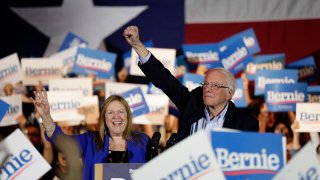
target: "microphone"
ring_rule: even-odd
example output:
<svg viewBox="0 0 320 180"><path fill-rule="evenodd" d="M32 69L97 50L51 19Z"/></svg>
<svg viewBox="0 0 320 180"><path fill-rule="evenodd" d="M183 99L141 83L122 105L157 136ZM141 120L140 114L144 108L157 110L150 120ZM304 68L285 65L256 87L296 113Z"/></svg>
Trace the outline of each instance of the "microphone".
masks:
<svg viewBox="0 0 320 180"><path fill-rule="evenodd" d="M152 137L148 142L147 146L146 159L148 161L152 159L157 156L159 152L158 151L159 143L161 136L162 135L158 132L155 132Z"/></svg>
<svg viewBox="0 0 320 180"><path fill-rule="evenodd" d="M168 140L167 139L165 150L169 149L170 147L177 143L177 133L172 133Z"/></svg>

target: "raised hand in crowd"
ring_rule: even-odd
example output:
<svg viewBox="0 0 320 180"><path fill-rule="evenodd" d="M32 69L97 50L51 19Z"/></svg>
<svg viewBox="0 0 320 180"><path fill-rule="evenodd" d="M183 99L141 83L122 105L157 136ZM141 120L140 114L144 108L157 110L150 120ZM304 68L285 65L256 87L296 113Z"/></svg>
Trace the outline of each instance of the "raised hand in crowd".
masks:
<svg viewBox="0 0 320 180"><path fill-rule="evenodd" d="M34 105L37 113L39 113L39 114L42 119L44 128L46 132L50 138L53 133L55 128L55 124L51 116L50 112L50 108L48 100L47 93L45 88L39 89L41 88L35 88L37 89L33 92L34 94L34 98L30 98Z"/></svg>
<svg viewBox="0 0 320 180"><path fill-rule="evenodd" d="M126 40L136 52L139 56L140 57L146 57L148 55L148 51L144 45L140 40L139 34L139 30L138 27L134 26L128 26L124 31L124 33L123 33Z"/></svg>

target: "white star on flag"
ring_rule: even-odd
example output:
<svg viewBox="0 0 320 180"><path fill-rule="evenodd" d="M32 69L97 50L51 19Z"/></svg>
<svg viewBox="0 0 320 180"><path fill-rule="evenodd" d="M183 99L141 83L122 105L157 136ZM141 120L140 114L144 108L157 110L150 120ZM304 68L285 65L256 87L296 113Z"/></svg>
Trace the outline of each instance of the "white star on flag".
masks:
<svg viewBox="0 0 320 180"><path fill-rule="evenodd" d="M88 41L90 49L91 48L97 49L105 37L108 36L129 21L136 17L145 10L146 10L148 6L113 7L99 6L94 6L93 2L89 0L64 0L62 7L52 7L30 8L13 8L11 9L28 22L50 37L50 42L46 51L45 56L49 56L57 51L68 32L72 32Z"/></svg>

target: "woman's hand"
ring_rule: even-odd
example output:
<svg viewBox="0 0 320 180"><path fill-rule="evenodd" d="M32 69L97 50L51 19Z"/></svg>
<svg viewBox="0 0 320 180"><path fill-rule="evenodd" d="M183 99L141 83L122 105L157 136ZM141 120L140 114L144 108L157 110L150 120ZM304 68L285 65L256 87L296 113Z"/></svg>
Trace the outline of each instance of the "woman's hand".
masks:
<svg viewBox="0 0 320 180"><path fill-rule="evenodd" d="M33 91L34 95L34 100L32 97L30 98L33 103L35 107L37 112L38 112L41 117L49 116L50 114L50 108L48 100L47 95L45 88L39 89L41 88L37 88L36 91Z"/></svg>
<svg viewBox="0 0 320 180"><path fill-rule="evenodd" d="M43 125L48 136L51 137L55 129L55 125L52 118L50 114L50 108L47 95L45 88L39 89L41 88L36 88L36 91L32 92L34 93L34 99L32 98L30 98L34 105L38 114L39 114L42 119L43 123Z"/></svg>

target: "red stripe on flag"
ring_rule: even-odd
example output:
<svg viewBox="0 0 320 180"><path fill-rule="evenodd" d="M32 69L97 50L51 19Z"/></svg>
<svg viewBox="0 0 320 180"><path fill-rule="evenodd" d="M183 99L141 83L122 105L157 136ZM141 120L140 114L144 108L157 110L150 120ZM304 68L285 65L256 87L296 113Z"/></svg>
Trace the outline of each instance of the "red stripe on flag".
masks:
<svg viewBox="0 0 320 180"><path fill-rule="evenodd" d="M290 63L303 57L311 55L320 49L320 19L315 19L311 20L303 20L281 21L259 22L223 23L201 24L186 24L185 31L185 43L216 43L230 36L249 28L253 28L259 42L261 49L260 54L281 53L286 53L286 62Z"/></svg>

